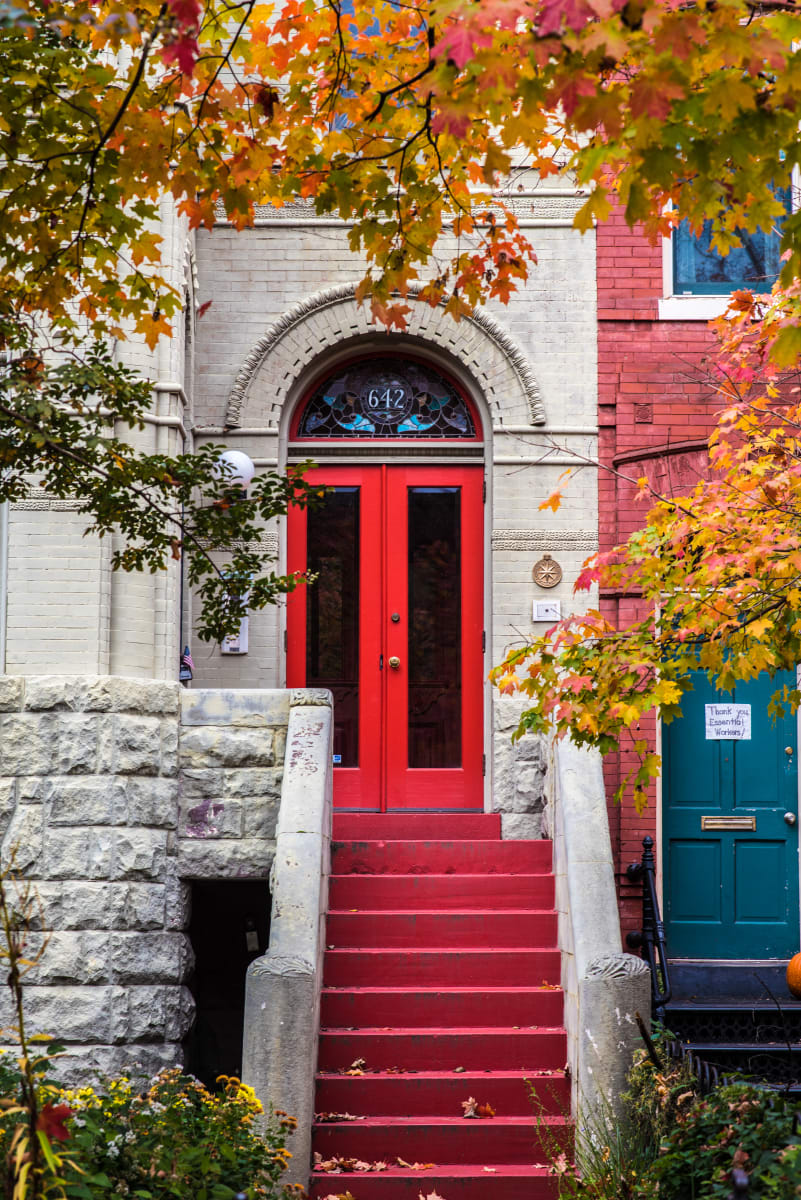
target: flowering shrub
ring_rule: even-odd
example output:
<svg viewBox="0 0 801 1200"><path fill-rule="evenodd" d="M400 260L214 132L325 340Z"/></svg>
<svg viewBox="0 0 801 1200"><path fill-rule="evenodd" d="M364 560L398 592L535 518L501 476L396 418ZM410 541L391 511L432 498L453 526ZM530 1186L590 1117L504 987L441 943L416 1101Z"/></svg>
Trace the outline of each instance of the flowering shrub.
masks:
<svg viewBox="0 0 801 1200"><path fill-rule="evenodd" d="M251 1200L286 1200L297 1194L295 1186L279 1184L290 1155L285 1146L286 1135L296 1126L293 1119L280 1112L271 1113L262 1131L255 1123L263 1108L252 1089L235 1078L221 1077L222 1092L212 1095L199 1081L174 1069L162 1071L141 1094L128 1079L112 1080L104 1093L90 1087L63 1093L61 1099L70 1109L68 1146L74 1170L66 1173L66 1196L88 1200L117 1195L153 1200L179 1197L184 1200L232 1200L239 1195Z"/></svg>
<svg viewBox="0 0 801 1200"><path fill-rule="evenodd" d="M5 1163L15 1163L14 1200L99 1200L120 1195L155 1200L294 1200L303 1189L279 1182L291 1156L284 1143L295 1126L294 1119L281 1112L271 1112L263 1125L256 1122L264 1110L252 1089L233 1077L220 1077L221 1091L213 1095L195 1078L181 1074L179 1068L161 1071L142 1092L127 1078L113 1079L103 1088L59 1089L45 1077L52 1057L43 1055L33 1061L38 1103L36 1129L43 1160L37 1170L25 1172L26 1145L18 1155L25 1126L24 1083L19 1060L6 1053L0 1057L0 1155Z"/></svg>

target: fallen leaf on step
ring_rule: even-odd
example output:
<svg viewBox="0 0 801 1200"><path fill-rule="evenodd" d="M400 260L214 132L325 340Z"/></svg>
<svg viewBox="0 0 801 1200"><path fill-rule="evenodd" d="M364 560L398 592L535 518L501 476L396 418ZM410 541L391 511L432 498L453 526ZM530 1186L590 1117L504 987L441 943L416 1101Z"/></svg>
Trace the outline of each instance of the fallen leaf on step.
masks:
<svg viewBox="0 0 801 1200"><path fill-rule="evenodd" d="M314 1169L321 1172L333 1174L337 1174L341 1172L341 1168L339 1164L340 1160L335 1158L324 1160L318 1152L314 1153Z"/></svg>
<svg viewBox="0 0 801 1200"><path fill-rule="evenodd" d="M345 1072L349 1076L360 1076L365 1073L366 1061L362 1058L357 1058Z"/></svg>
<svg viewBox="0 0 801 1200"><path fill-rule="evenodd" d="M543 979L540 986L546 990L558 990L559 986L548 981Z"/></svg>
<svg viewBox="0 0 801 1200"><path fill-rule="evenodd" d="M436 1165L433 1163L421 1163L417 1162L411 1163L397 1156L396 1161L398 1166L415 1171L419 1171L431 1169Z"/></svg>
<svg viewBox="0 0 801 1200"><path fill-rule="evenodd" d="M462 1066L458 1066L454 1068L454 1072L457 1073L464 1073L466 1069L466 1068Z"/></svg>
<svg viewBox="0 0 801 1200"><path fill-rule="evenodd" d="M484 1172L489 1173L496 1173L496 1168L488 1167L489 1166L485 1166L482 1168Z"/></svg>
<svg viewBox="0 0 801 1200"><path fill-rule="evenodd" d="M468 1100L462 1102L463 1114L464 1118L469 1119L489 1119L495 1116L495 1111L487 1102L480 1105L474 1097L469 1097Z"/></svg>
<svg viewBox="0 0 801 1200"><path fill-rule="evenodd" d="M325 1200L355 1200L350 1191L347 1191L343 1193L332 1193L323 1199Z"/></svg>
<svg viewBox="0 0 801 1200"><path fill-rule="evenodd" d="M349 1122L367 1119L362 1115L354 1115L347 1112L321 1112L315 1114L315 1120L319 1123Z"/></svg>
<svg viewBox="0 0 801 1200"><path fill-rule="evenodd" d="M434 1191L425 1196L421 1193L419 1193L419 1200L443 1200L443 1198L439 1196L439 1194Z"/></svg>
<svg viewBox="0 0 801 1200"><path fill-rule="evenodd" d="M377 1172L387 1171L388 1167L387 1162L379 1160L372 1164L372 1169Z"/></svg>

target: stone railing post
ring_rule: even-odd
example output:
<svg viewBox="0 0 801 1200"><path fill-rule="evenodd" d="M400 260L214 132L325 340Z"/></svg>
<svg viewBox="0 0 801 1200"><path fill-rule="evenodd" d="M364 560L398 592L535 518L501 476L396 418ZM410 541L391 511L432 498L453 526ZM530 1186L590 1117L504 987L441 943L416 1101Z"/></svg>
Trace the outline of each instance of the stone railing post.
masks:
<svg viewBox="0 0 801 1200"><path fill-rule="evenodd" d="M265 1107L271 1104L295 1117L299 1125L289 1144L293 1155L286 1180L307 1186L309 1176L322 973L329 873L332 806L332 698L329 691L297 688L291 692L284 774L276 833L276 849L271 878L272 910L268 953L252 962L247 975L242 1079L254 1088Z"/></svg>
<svg viewBox="0 0 801 1200"><path fill-rule="evenodd" d="M555 744L551 774L550 819L554 848L554 864L569 1062L572 1075L572 1103L579 1144L593 1138L611 1115L619 1116L619 1100L635 1050L641 1042L634 1014L638 1011L647 1025L650 1018L650 971L642 959L622 952L619 917L601 761L597 753L576 748L566 741Z"/></svg>

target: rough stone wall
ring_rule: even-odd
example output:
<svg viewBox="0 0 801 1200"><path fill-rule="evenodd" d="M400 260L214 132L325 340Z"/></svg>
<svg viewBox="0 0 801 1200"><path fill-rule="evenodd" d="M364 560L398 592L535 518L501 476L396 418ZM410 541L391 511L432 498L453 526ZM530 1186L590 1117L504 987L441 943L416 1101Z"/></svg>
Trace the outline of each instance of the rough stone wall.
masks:
<svg viewBox="0 0 801 1200"><path fill-rule="evenodd" d="M496 698L493 707L494 756L493 775L492 809L501 812L502 837L507 838L538 838L550 836L546 826L545 814L548 765L550 750L548 741L544 737L527 734L514 745L511 739L525 704L518 699Z"/></svg>
<svg viewBox="0 0 801 1200"><path fill-rule="evenodd" d="M288 691L182 691L182 724L180 742L180 813L178 831L178 864L181 877L203 879L267 878L274 857L276 824L280 800L289 706Z"/></svg>
<svg viewBox="0 0 801 1200"><path fill-rule="evenodd" d="M194 1004L186 983L193 962L188 936L190 879L266 878L272 861L289 699L253 691L240 703L235 694L186 693L176 684L104 676L0 678L0 828L4 860L15 846L18 869L37 886L49 941L26 983L26 1005L31 1029L55 1035L69 1047L59 1069L66 1080L126 1069L150 1073L181 1060L181 1043L191 1024ZM0 1022L8 1023L8 995L0 998ZM32 939L35 950L42 936L37 930Z"/></svg>

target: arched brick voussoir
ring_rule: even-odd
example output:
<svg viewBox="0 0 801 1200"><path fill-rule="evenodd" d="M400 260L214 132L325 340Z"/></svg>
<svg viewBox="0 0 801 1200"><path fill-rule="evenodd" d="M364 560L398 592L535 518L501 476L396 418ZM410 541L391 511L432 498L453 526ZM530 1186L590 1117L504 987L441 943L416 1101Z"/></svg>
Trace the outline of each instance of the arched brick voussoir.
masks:
<svg viewBox="0 0 801 1200"><path fill-rule="evenodd" d="M360 338L384 336L371 321L368 307L356 303L354 285L342 285L325 289L296 304L266 330L246 358L228 397L226 427L253 426L278 428L283 407L299 378L326 352L350 343L355 350ZM443 351L456 360L474 380L489 407L494 425L541 425L547 417L533 370L524 350L493 316L478 308L472 316L457 323L441 309L410 300L412 309L404 337L387 336L387 346L396 349L405 342Z"/></svg>

